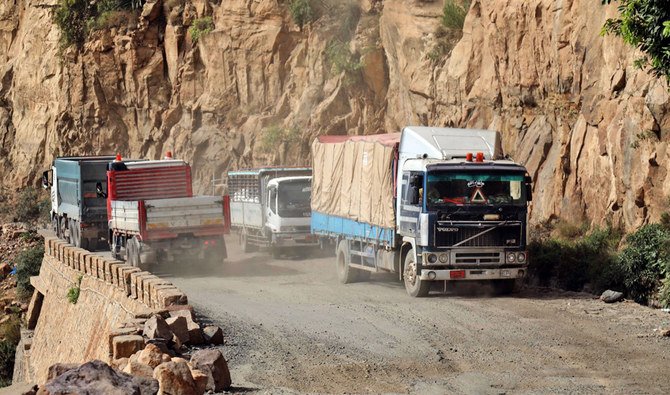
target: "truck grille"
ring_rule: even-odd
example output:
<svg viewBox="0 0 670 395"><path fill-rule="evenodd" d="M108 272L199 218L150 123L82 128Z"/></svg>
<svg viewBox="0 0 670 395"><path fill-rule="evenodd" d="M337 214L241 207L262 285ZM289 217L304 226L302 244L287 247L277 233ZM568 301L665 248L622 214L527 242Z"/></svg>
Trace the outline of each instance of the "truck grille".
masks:
<svg viewBox="0 0 670 395"><path fill-rule="evenodd" d="M492 252L488 253L482 252L473 253L463 252L454 252L454 264L458 266L459 265L470 264L478 265L485 264L499 264L503 263L503 257L502 253L498 252Z"/></svg>
<svg viewBox="0 0 670 395"><path fill-rule="evenodd" d="M522 228L520 223L515 223L503 225L482 234L485 230L493 228L498 223L490 224L481 224L477 223L457 224L451 224L448 225L438 224L435 231L435 245L441 247L449 247L471 238L457 247L512 247L519 246L521 242L521 234Z"/></svg>

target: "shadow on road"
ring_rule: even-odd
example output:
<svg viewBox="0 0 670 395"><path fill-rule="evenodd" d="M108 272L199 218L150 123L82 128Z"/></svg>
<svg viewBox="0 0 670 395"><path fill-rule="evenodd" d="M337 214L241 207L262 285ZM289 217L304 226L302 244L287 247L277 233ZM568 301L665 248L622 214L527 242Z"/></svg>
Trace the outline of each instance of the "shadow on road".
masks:
<svg viewBox="0 0 670 395"><path fill-rule="evenodd" d="M156 276L177 276L187 278L210 277L222 278L247 277L262 277L282 275L282 276L299 274L299 271L291 268L283 267L270 264L271 260L269 257L253 255L232 262L227 260L220 263L198 264L194 262L166 263L159 265L155 265L150 269Z"/></svg>

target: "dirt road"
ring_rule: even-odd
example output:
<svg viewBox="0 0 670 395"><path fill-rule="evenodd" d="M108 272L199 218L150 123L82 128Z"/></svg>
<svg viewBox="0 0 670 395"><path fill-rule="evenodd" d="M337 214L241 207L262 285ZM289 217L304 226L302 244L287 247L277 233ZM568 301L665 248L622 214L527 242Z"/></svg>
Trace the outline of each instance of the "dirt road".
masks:
<svg viewBox="0 0 670 395"><path fill-rule="evenodd" d="M279 393L429 393L516 394L596 393L621 394L670 393L670 338L658 336L658 327L670 328L670 314L642 307L630 302L608 305L583 294L570 294L534 289L509 297L469 296L459 292L416 300L409 297L393 275L374 274L370 282L345 285L337 283L333 258L273 260L265 254L244 254L229 242L231 259L219 270L197 274L187 270L174 271L169 277L186 292L197 311L224 328L228 342L224 351L231 367L233 382L239 390Z"/></svg>

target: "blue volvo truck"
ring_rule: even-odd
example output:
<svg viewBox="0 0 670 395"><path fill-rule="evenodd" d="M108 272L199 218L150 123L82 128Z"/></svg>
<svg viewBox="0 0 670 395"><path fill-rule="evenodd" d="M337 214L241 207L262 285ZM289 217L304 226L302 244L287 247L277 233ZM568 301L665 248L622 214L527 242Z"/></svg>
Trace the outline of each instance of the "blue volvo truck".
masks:
<svg viewBox="0 0 670 395"><path fill-rule="evenodd" d="M323 136L314 141L312 147L313 169L311 232L335 246L337 274L342 283L366 280L371 273L382 271L398 273L409 295L415 297L426 296L434 283L453 281L475 281L490 283L500 292L511 292L527 272L526 240L528 205L532 198L531 179L523 166L503 157L498 132L485 130L421 127L405 127L401 133L366 136Z"/></svg>
<svg viewBox="0 0 670 395"><path fill-rule="evenodd" d="M106 185L107 164L114 160L115 156L90 156L86 157L60 157L55 159L51 169L43 172L42 181L43 188L51 190L51 216L52 228L58 237L84 249L95 249L100 241L108 239L108 232L106 199L100 197L98 192L107 190Z"/></svg>

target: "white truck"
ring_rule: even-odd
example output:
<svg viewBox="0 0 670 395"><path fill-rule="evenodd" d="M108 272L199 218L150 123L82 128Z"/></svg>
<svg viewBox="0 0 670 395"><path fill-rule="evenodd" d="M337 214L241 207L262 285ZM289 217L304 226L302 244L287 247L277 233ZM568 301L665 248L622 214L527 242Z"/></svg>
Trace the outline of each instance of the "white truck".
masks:
<svg viewBox="0 0 670 395"><path fill-rule="evenodd" d="M426 296L435 283L481 281L492 285L501 292L510 292L527 272L528 258L526 248L528 203L532 200L531 179L523 166L503 157L499 135L496 131L467 129L420 127L411 126L399 133L367 136L320 136L312 145L313 168L312 233L333 241L336 246L336 265L340 281L344 283L363 280L372 272L384 271L397 273L404 282L408 294L415 297Z"/></svg>
<svg viewBox="0 0 670 395"><path fill-rule="evenodd" d="M244 252L251 252L259 248L268 248L275 259L285 252L302 252L304 247L318 247L318 238L310 233L310 224L311 168L269 167L228 172L228 190L230 201L231 228L239 233Z"/></svg>

